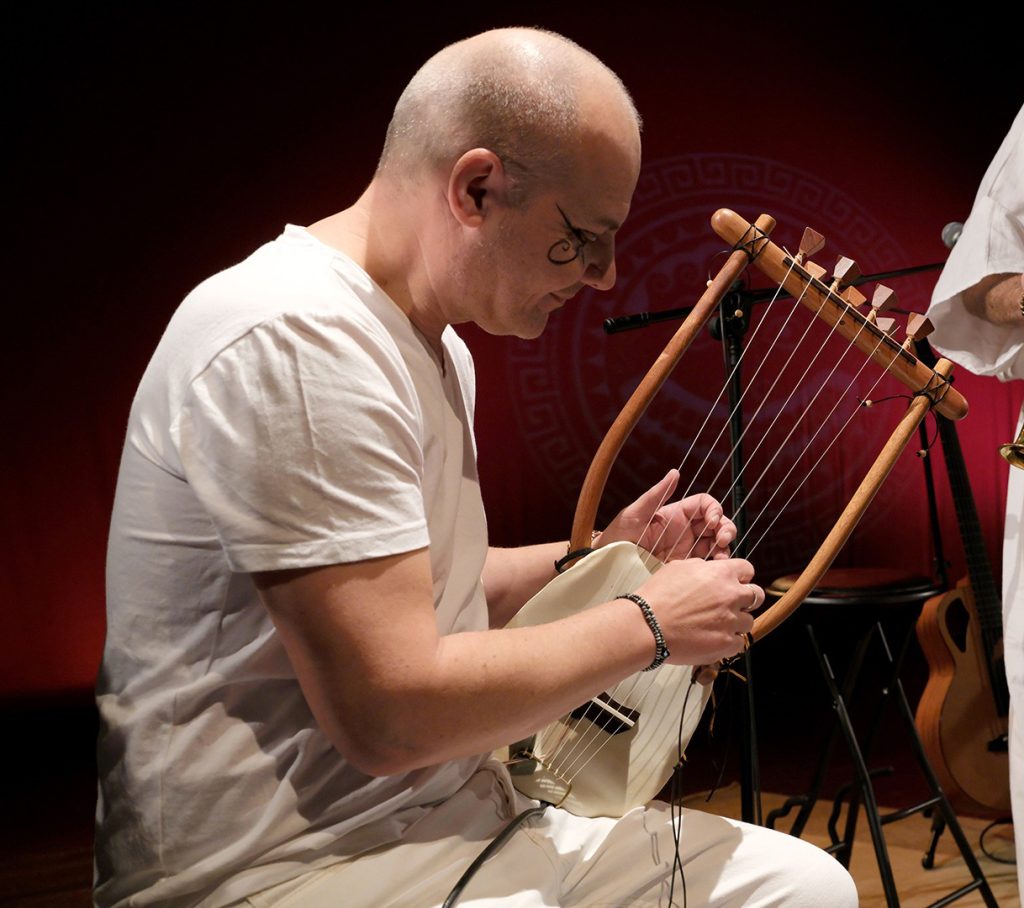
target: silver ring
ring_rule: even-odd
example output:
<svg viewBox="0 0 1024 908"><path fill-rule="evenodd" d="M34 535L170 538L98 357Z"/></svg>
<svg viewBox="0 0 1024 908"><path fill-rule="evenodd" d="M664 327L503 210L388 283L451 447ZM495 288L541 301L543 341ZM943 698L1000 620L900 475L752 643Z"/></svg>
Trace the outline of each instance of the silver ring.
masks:
<svg viewBox="0 0 1024 908"><path fill-rule="evenodd" d="M752 599L751 604L742 610L749 613L754 611L759 607L757 589L754 585L748 583L747 586L751 593Z"/></svg>

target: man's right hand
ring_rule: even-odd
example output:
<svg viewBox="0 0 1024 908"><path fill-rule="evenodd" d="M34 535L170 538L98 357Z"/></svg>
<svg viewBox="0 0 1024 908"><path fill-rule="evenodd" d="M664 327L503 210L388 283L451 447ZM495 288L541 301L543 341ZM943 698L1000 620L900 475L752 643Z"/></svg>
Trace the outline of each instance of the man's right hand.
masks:
<svg viewBox="0 0 1024 908"><path fill-rule="evenodd" d="M764 590L753 582L754 567L745 559L708 560L688 559L668 563L636 590L651 606L662 630L674 664L709 665L739 653L744 648L744 635L750 632L753 624L752 614L764 601Z"/></svg>

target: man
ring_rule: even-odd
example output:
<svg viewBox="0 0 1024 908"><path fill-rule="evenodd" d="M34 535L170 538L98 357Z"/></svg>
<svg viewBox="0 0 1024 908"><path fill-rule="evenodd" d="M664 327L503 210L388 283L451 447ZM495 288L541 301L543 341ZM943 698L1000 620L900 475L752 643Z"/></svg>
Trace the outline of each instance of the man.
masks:
<svg viewBox="0 0 1024 908"><path fill-rule="evenodd" d="M929 314L935 326L934 341L944 354L979 375L993 375L1004 381L1024 379L1024 167L1024 112L1022 108L985 174L970 215L934 290ZM1018 882L1024 899L1024 786L1024 732L1019 715L1024 697L1024 528L1024 471L1010 468L1003 552L1003 651L1010 696L1010 788L1015 828ZM1013 429L1006 425L1007 441L1020 431L1024 411Z"/></svg>
<svg viewBox="0 0 1024 908"><path fill-rule="evenodd" d="M502 626L549 579L565 545L489 550L474 461L472 363L451 326L470 321L493 333L535 338L551 315L584 286L606 289L615 281L614 235L627 213L641 162L638 117L620 81L594 57L557 35L505 29L452 45L426 63L399 99L377 174L355 205L305 230L296 228L195 290L172 319L133 404L115 506L109 556L109 631L100 683L101 737L96 899L102 905L439 905L463 870L522 804L501 766L479 755L526 735L666 654L683 664L706 664L737 653L763 595L747 562L724 557L736 530L707 495L662 508L678 479L673 473L612 522L596 544L627 538L657 549L651 520L711 560L678 558L636 590L650 608L615 599L553 624L511 631ZM524 829L471 882L466 904L658 904L676 854L668 815L654 808L616 821L580 819L553 809ZM799 840L690 812L683 818L681 855L691 904L855 905L852 883L836 862Z"/></svg>

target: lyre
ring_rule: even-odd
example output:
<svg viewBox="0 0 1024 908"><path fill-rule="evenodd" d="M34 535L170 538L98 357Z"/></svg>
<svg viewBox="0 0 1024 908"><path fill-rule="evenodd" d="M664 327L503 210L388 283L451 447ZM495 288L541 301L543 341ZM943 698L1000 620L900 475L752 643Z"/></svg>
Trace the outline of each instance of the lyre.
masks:
<svg viewBox="0 0 1024 908"><path fill-rule="evenodd" d="M948 381L951 364L943 359L931 370L889 333L894 320L877 316L895 302L890 290L876 291L869 314L857 310L867 300L852 284L859 272L849 259L840 259L831 282L825 283L825 270L806 259L824 244L821 235L808 230L795 257L769 240L776 221L763 213L753 225L728 209L721 209L712 217L712 227L733 249L726 262L621 411L602 442L585 477L573 523L570 550L582 550L589 544L598 506L613 463L633 427L741 271L753 263L841 336L914 392L911 404L828 536L787 594L756 619L751 639L761 639L796 609L833 561L930 407L955 420L966 414L967 403ZM531 749L522 748L524 759L512 776L517 788L528 796L563 805L575 814L616 816L653 798L670 776L711 692L704 667L663 665L644 680L644 695L632 698L638 683L630 679L538 733ZM616 542L585 557L548 585L517 614L510 626L532 625L552 621L636 588L660 566L650 557L641 557L636 546ZM911 336L922 336L928 326L916 320L909 328Z"/></svg>

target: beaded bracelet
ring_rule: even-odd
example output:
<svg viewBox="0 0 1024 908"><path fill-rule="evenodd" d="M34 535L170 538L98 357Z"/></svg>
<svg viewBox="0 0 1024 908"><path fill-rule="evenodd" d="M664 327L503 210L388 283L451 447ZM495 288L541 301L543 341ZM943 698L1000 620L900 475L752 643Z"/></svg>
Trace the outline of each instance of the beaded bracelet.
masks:
<svg viewBox="0 0 1024 908"><path fill-rule="evenodd" d="M616 597L616 599L627 599L638 605L655 639L656 649L654 660L644 671L651 671L662 665L670 657L670 652L665 643L664 635L649 603L641 595L634 593L625 593Z"/></svg>

